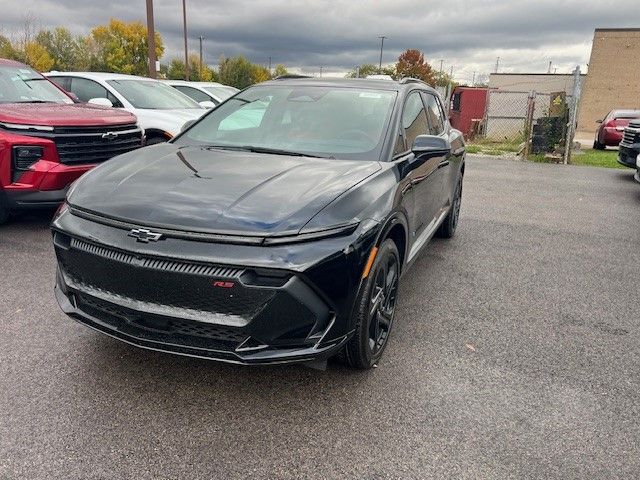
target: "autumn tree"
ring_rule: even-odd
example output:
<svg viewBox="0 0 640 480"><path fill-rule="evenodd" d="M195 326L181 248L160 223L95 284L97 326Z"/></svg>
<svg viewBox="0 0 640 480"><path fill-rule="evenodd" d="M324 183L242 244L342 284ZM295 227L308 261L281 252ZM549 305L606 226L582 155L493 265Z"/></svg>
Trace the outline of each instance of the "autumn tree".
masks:
<svg viewBox="0 0 640 480"><path fill-rule="evenodd" d="M273 77L273 78L277 78L276 77L288 75L289 72L283 64L277 64L274 70Z"/></svg>
<svg viewBox="0 0 640 480"><path fill-rule="evenodd" d="M380 74L392 76L390 77L395 78L396 72L394 66L385 66L380 69L377 65L371 64L362 64L351 71L345 76L348 78L366 78L367 76Z"/></svg>
<svg viewBox="0 0 640 480"><path fill-rule="evenodd" d="M434 72L430 65L425 61L424 56L418 49L408 49L400 55L396 67L396 73L398 78L411 77L419 79L432 86L436 86L436 80L434 76Z"/></svg>
<svg viewBox="0 0 640 480"><path fill-rule="evenodd" d="M23 53L25 62L36 70L41 71L48 71L52 68L54 61L45 48L37 42L29 42L25 44Z"/></svg>
<svg viewBox="0 0 640 480"><path fill-rule="evenodd" d="M96 48L96 60L94 67L99 70L128 74L145 75L148 71L148 57L147 28L140 22L125 22L115 19L111 19L108 24L95 27L91 32L91 36ZM156 31L155 35L156 51L156 57L160 58L164 52L164 48L161 36Z"/></svg>
<svg viewBox="0 0 640 480"><path fill-rule="evenodd" d="M189 79L192 81L217 81L217 74L213 69L204 63L201 66L200 62L199 55L193 53L189 55ZM168 79L181 80L185 79L185 66L184 61L178 58L173 58L170 62L166 71L166 76Z"/></svg>
<svg viewBox="0 0 640 480"><path fill-rule="evenodd" d="M63 71L82 70L86 68L88 62L83 50L84 45L84 41L82 37L74 37L66 27L57 27L52 30L41 30L35 37L35 42L44 47L53 60L53 69Z"/></svg>
<svg viewBox="0 0 640 480"><path fill-rule="evenodd" d="M0 36L0 58L17 59L18 57L16 50L9 39L1 35Z"/></svg>
<svg viewBox="0 0 640 480"><path fill-rule="evenodd" d="M254 72L253 65L243 56L229 58L221 57L218 71L219 81L224 84L236 87L236 88L243 89L254 83L253 76Z"/></svg>
<svg viewBox="0 0 640 480"><path fill-rule="evenodd" d="M256 64L252 64L251 69L251 77L252 83L260 83L269 80L271 76L268 69L262 65Z"/></svg>

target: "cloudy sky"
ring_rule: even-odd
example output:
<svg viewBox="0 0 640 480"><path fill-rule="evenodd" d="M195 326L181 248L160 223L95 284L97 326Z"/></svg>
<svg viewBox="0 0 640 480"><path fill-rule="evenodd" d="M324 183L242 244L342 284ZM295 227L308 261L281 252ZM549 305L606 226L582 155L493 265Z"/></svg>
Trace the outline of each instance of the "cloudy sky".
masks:
<svg viewBox="0 0 640 480"><path fill-rule="evenodd" d="M558 73L569 72L578 64L586 69L594 27L640 27L640 0L315 0L187 0L187 10L190 50L198 51L198 35L204 35L204 51L206 63L215 64L222 53L228 56L243 54L255 63L283 63L291 70L317 74L321 65L325 75L342 75L356 64L378 62L380 43L378 35L386 35L383 63L393 63L400 52L408 48L419 48L436 68L452 69L458 81L470 81L474 73L487 74L495 68L496 59L500 56L500 72L546 72L550 60ZM27 16L34 17L39 25L46 27L64 25L77 33L87 33L93 25L107 22L110 17L145 21L145 0L0 0L3 6L0 33L7 35L15 34ZM164 61L182 54L182 19L181 0L154 0L156 30L161 33L166 45Z"/></svg>

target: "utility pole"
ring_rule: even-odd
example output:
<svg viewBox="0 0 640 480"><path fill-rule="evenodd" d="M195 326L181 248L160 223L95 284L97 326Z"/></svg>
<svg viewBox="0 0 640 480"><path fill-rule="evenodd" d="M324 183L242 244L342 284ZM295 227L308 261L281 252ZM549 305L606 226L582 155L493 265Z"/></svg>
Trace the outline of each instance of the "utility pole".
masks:
<svg viewBox="0 0 640 480"><path fill-rule="evenodd" d="M149 76L152 78L157 78L156 59L155 35L153 11L153 0L146 0L147 26L148 57Z"/></svg>
<svg viewBox="0 0 640 480"><path fill-rule="evenodd" d="M383 53L384 41L387 37L385 36L379 36L378 38L382 39L381 40L380 54L379 63L379 74L382 70L381 69Z"/></svg>
<svg viewBox="0 0 640 480"><path fill-rule="evenodd" d="M199 70L199 77L200 81L202 81L203 75L203 42L204 36L201 35L197 38L199 38L199 63L200 61Z"/></svg>
<svg viewBox="0 0 640 480"><path fill-rule="evenodd" d="M497 57L495 68L495 73L498 73L499 67L500 57Z"/></svg>
<svg viewBox="0 0 640 480"><path fill-rule="evenodd" d="M552 61L549 61L548 72L546 73L551 73L552 65Z"/></svg>
<svg viewBox="0 0 640 480"><path fill-rule="evenodd" d="M319 74L320 78L322 78L323 70L323 65L320 65L320 69Z"/></svg>
<svg viewBox="0 0 640 480"><path fill-rule="evenodd" d="M476 73L474 70L472 80L472 86L475 86L475 81Z"/></svg>
<svg viewBox="0 0 640 480"><path fill-rule="evenodd" d="M186 0L182 0L183 12L183 22L184 44L185 66L185 80L189 82L189 70L188 55L187 28L186 5Z"/></svg>
<svg viewBox="0 0 640 480"><path fill-rule="evenodd" d="M563 162L565 165L569 163L571 159L571 150L574 138L577 114L581 90L581 74L580 67L578 65L573 72L574 78L574 82L570 107L569 114L569 121L567 127L567 132L565 138L565 146L563 158Z"/></svg>

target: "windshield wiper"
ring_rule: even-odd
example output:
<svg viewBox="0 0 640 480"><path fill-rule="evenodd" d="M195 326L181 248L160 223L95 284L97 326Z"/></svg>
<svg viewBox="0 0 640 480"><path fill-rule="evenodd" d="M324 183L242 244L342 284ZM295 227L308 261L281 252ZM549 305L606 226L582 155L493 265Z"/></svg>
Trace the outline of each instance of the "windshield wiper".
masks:
<svg viewBox="0 0 640 480"><path fill-rule="evenodd" d="M332 157L327 157L295 151L265 147L248 145L209 145L204 148L226 149L231 150L247 151L257 153L280 155L295 156L315 158L334 158Z"/></svg>
<svg viewBox="0 0 640 480"><path fill-rule="evenodd" d="M12 103L17 103L21 104L26 103L55 103L57 102L42 100L25 100L27 101L22 101L14 102Z"/></svg>

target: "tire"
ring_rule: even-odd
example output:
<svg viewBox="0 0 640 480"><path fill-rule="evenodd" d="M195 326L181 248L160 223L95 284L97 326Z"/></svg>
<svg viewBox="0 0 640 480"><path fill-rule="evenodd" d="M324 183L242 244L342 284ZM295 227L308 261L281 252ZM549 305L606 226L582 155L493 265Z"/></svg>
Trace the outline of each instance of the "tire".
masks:
<svg viewBox="0 0 640 480"><path fill-rule="evenodd" d="M436 236L443 238L451 238L454 236L458 223L462 197L463 178L461 176L457 184L451 209L436 233Z"/></svg>
<svg viewBox="0 0 640 480"><path fill-rule="evenodd" d="M10 212L6 201L4 197L4 192L0 191L0 226L8 221L10 216Z"/></svg>
<svg viewBox="0 0 640 480"><path fill-rule="evenodd" d="M595 141L594 139L593 149L600 150L605 150L606 146L606 145L601 143L596 139Z"/></svg>
<svg viewBox="0 0 640 480"><path fill-rule="evenodd" d="M351 367L361 369L369 369L377 365L386 347L393 323L397 298L400 270L401 266L399 253L396 245L391 239L387 239L382 244L379 249L374 262L357 301L354 313L355 333L338 357Z"/></svg>

